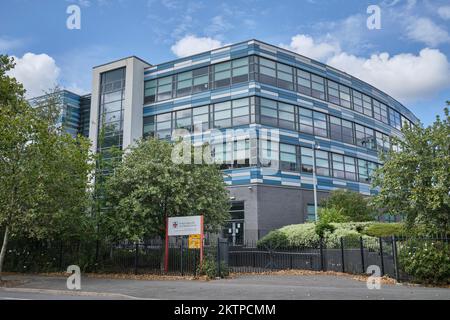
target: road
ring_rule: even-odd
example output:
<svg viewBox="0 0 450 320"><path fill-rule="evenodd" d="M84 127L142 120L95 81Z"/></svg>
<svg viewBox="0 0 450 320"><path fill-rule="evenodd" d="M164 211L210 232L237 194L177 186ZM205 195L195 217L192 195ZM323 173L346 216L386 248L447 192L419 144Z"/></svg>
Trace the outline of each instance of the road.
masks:
<svg viewBox="0 0 450 320"><path fill-rule="evenodd" d="M365 282L355 280L350 277L326 275L304 275L300 276L286 275L247 275L234 278L210 281L186 280L126 280L82 277L80 292L69 291L65 287L67 278L59 277L31 276L8 276L12 279L20 280L21 284L14 288L0 288L0 299L127 299L136 299L211 300L222 299L226 300L275 299L283 299L288 300L307 299L311 300L324 299L378 300L419 299L427 299L450 300L450 289L400 285L382 285L381 289L368 290Z"/></svg>

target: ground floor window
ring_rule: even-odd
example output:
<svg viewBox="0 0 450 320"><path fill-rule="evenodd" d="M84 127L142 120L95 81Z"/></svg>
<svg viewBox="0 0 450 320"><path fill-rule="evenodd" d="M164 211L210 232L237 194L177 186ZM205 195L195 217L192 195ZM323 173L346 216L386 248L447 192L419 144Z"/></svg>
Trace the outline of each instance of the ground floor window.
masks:
<svg viewBox="0 0 450 320"><path fill-rule="evenodd" d="M231 203L230 214L230 220L227 221L223 229L223 237L227 239L230 245L243 245L244 243L244 201L234 201Z"/></svg>

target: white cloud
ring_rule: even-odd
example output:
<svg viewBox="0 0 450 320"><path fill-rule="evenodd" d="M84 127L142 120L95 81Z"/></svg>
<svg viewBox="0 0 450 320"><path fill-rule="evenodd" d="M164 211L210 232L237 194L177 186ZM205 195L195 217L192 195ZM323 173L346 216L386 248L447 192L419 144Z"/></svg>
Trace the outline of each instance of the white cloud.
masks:
<svg viewBox="0 0 450 320"><path fill-rule="evenodd" d="M450 6L443 6L438 8L438 13L441 18L446 20L450 20Z"/></svg>
<svg viewBox="0 0 450 320"><path fill-rule="evenodd" d="M406 28L407 36L410 39L415 41L424 43L429 46L435 47L442 43L450 42L450 37L447 31L436 24L428 18L411 18Z"/></svg>
<svg viewBox="0 0 450 320"><path fill-rule="evenodd" d="M317 42L311 37L307 35L299 34L292 37L290 45L279 45L284 48L313 59L324 60L340 52L340 47L339 43L335 42L328 43L326 42Z"/></svg>
<svg viewBox="0 0 450 320"><path fill-rule="evenodd" d="M404 53L391 56L387 53L374 54L369 58L349 53L340 49L340 43L335 40L325 40L317 41L308 35L298 34L292 38L290 45L281 45L281 46L310 58L314 58L356 77L389 94L393 97L404 102L410 102L433 95L443 89L450 87L450 64L447 58L440 50L427 48L423 49L417 54Z"/></svg>
<svg viewBox="0 0 450 320"><path fill-rule="evenodd" d="M218 48L222 46L222 41L214 39L210 37L198 37L194 35L187 35L179 40L173 45L171 47L172 52L178 57L184 57L198 53Z"/></svg>
<svg viewBox="0 0 450 320"><path fill-rule="evenodd" d="M14 77L22 84L27 91L25 95L29 98L41 95L46 91L53 88L56 84L60 73L60 69L56 64L54 59L46 54L25 53L22 58L14 57L16 65L14 69L7 74Z"/></svg>
<svg viewBox="0 0 450 320"><path fill-rule="evenodd" d="M404 102L409 102L430 96L449 86L450 84L450 64L445 55L437 49L433 49L425 48L417 55L407 53L395 55L391 57L388 53L374 54L368 59L344 53L339 54L329 59L326 63L348 73L367 82L391 95L393 97Z"/></svg>

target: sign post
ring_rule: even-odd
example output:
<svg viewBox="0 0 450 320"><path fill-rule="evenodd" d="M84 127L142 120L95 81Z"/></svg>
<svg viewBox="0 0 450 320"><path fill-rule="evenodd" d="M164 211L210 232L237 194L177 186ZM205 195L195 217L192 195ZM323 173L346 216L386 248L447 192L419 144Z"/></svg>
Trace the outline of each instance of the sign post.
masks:
<svg viewBox="0 0 450 320"><path fill-rule="evenodd" d="M203 225L203 216L185 216L183 217L167 217L166 220L165 253L164 262L164 268L166 273L168 272L169 252L169 237L174 236L197 235L200 239L200 266L203 258L203 234L204 230ZM191 243L191 237L189 240L189 247Z"/></svg>

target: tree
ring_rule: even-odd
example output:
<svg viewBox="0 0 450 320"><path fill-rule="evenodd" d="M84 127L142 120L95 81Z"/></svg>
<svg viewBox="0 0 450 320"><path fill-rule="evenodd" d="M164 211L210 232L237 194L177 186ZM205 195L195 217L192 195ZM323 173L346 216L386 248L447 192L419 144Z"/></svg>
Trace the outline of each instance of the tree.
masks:
<svg viewBox="0 0 450 320"><path fill-rule="evenodd" d="M348 221L358 222L374 220L376 214L369 204L369 199L361 194L360 193L347 190L343 189L336 189L331 192L329 197L321 201L321 206L328 209L335 209L339 211L343 216L347 217Z"/></svg>
<svg viewBox="0 0 450 320"><path fill-rule="evenodd" d="M14 78L7 76L6 72L14 67L13 59L1 54L0 59L0 228L3 232L3 239L0 254L0 276L4 262L9 239L16 236L40 239L64 235L76 235L82 232L86 223L85 216L88 174L91 169L88 159L89 141L80 137L75 139L59 130L55 124L58 116L56 100L52 94L44 107L32 108L25 98L25 90Z"/></svg>
<svg viewBox="0 0 450 320"><path fill-rule="evenodd" d="M139 241L147 237L164 236L165 230L165 218L171 216L205 215L205 231L215 231L228 218L229 198L221 172L216 165L200 164L177 164L172 161L172 154L173 146L168 142L155 139L140 140L124 154L123 159L107 182L107 198L112 212L108 214L110 223L109 229L117 234L118 238Z"/></svg>
<svg viewBox="0 0 450 320"><path fill-rule="evenodd" d="M445 116L443 120L438 117L432 125L425 127L421 124L410 127L407 123L402 127L403 139L394 138L392 144L394 148L382 156L383 166L377 170L372 184L380 190L375 199L376 205L393 215L400 215L405 218L406 228L410 230L417 226L425 226L428 232L448 232L450 227L450 117L448 108L444 108Z"/></svg>

